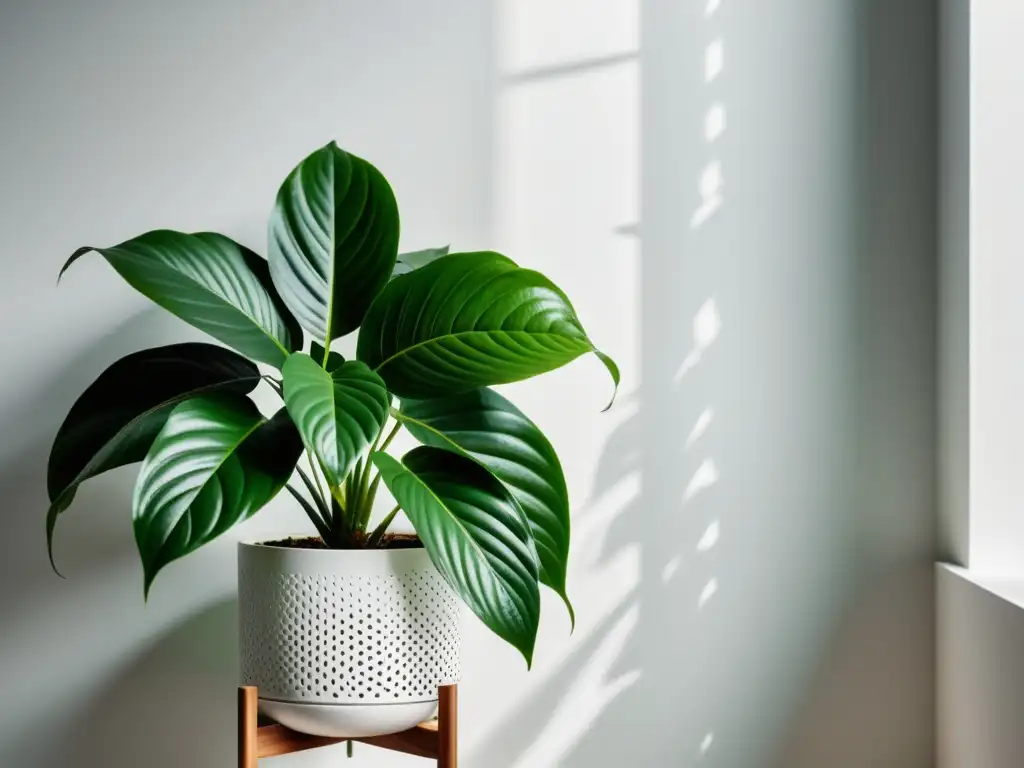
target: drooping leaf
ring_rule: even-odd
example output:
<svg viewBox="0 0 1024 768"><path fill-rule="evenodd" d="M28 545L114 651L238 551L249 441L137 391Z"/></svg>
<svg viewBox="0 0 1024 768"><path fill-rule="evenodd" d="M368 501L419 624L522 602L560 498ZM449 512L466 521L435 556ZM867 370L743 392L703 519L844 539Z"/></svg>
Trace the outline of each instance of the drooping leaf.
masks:
<svg viewBox="0 0 1024 768"><path fill-rule="evenodd" d="M405 274L413 270L424 266L449 253L450 247L448 245L441 247L427 249L399 254L392 276L395 277Z"/></svg>
<svg viewBox="0 0 1024 768"><path fill-rule="evenodd" d="M174 408L155 440L139 472L133 499L133 519L136 542L143 562L146 593L161 568L216 538L239 522L249 518L275 496L291 476L303 446L293 423L284 408L267 420L244 395L217 395L188 400Z"/></svg>
<svg viewBox="0 0 1024 768"><path fill-rule="evenodd" d="M484 388L459 395L428 400L403 400L397 416L413 436L426 445L459 452L481 463L510 490L524 511L536 544L540 567L540 581L554 590L564 601L574 623L574 613L566 592L566 575L570 538L570 513L567 487L558 457L549 441L537 426L508 400L493 390Z"/></svg>
<svg viewBox="0 0 1024 768"><path fill-rule="evenodd" d="M280 368L288 354L301 347L302 339L288 329L295 327L294 320L280 310L284 307L252 269L253 264L260 273L264 268L259 257L226 237L215 233L190 234L158 229L109 248L84 247L77 250L63 266L61 275L81 256L91 250L101 254L124 279L141 293L180 318L251 358Z"/></svg>
<svg viewBox="0 0 1024 768"><path fill-rule="evenodd" d="M372 164L342 150L333 142L308 156L291 173L280 188L269 226L269 256L271 275L282 297L303 326L319 340L333 339L353 331L361 323L370 303L388 281L396 261L399 232L399 214L393 192L382 174Z"/></svg>
<svg viewBox="0 0 1024 768"><path fill-rule="evenodd" d="M539 621L540 605L537 564L530 534L515 500L504 486L479 463L453 452L423 445L405 455L401 462L382 452L373 454L373 460L383 479L414 527L435 566L450 585L489 628L519 650L530 666Z"/></svg>
<svg viewBox="0 0 1024 768"><path fill-rule="evenodd" d="M205 343L183 343L144 350L127 356L107 368L77 400L57 433L49 458L47 484L51 503L47 517L47 539L52 564L52 537L57 518L72 502L79 485L92 477L119 466L142 461L173 408L184 400L215 390L224 390L244 395L253 390L260 381L259 371L253 363L228 349Z"/></svg>
<svg viewBox="0 0 1024 768"><path fill-rule="evenodd" d="M344 356L332 349L328 355L328 359L326 369L329 372L334 370L345 362ZM315 341L311 341L311 346L310 355L316 363L322 366L324 357L325 349L323 346Z"/></svg>
<svg viewBox="0 0 1024 768"><path fill-rule="evenodd" d="M285 403L306 447L317 456L331 486L340 486L354 464L365 452L380 432L387 418L389 403L389 396L382 380L364 364L358 361L347 361L328 373L308 355L294 354L286 362L283 373Z"/></svg>
<svg viewBox="0 0 1024 768"><path fill-rule="evenodd" d="M511 260L494 252L451 254L391 281L369 309L358 339L357 357L379 373L391 391L400 397L429 398L458 393L485 386L518 381L559 367L588 352L596 352L565 294L542 274L516 266ZM611 359L599 354L617 386L619 373Z"/></svg>

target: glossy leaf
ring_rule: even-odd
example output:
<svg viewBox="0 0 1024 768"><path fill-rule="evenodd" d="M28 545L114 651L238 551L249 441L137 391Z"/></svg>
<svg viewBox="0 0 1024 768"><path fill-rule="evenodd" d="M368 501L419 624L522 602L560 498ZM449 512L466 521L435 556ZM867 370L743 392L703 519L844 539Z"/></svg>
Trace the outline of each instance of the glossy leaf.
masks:
<svg viewBox="0 0 1024 768"><path fill-rule="evenodd" d="M284 322L288 332L289 342L289 352L302 351L304 344L303 330L297 320L285 304L272 280L268 260L243 246L239 246L246 264L270 297L278 313ZM274 366L280 368L280 365Z"/></svg>
<svg viewBox="0 0 1024 768"><path fill-rule="evenodd" d="M289 353L301 347L302 340L294 321L287 313L269 283L265 284L259 273L265 275L268 269L261 258L224 236L214 233L189 234L158 229L109 248L80 247L65 263L61 275L80 257L90 251L97 251L131 285L141 293L180 318L251 358L280 368Z"/></svg>
<svg viewBox="0 0 1024 768"><path fill-rule="evenodd" d="M147 593L160 568L211 541L261 508L288 482L303 446L287 412L283 408L268 421L247 397L220 395L189 400L175 407L154 442L139 472L133 500L133 518L136 542L142 558Z"/></svg>
<svg viewBox="0 0 1024 768"><path fill-rule="evenodd" d="M429 400L403 400L398 417L413 436L426 445L459 452L481 463L510 490L524 511L536 544L540 568L540 580L562 597L574 623L574 613L566 592L566 575L570 538L570 513L567 487L559 460L551 444L537 426L508 400L492 390L485 388L454 396Z"/></svg>
<svg viewBox="0 0 1024 768"><path fill-rule="evenodd" d="M504 486L480 464L457 453L424 446L405 455L401 462L379 451L373 455L373 460L385 482L416 530L434 564L449 584L488 627L519 650L531 665L540 612L538 569L530 534L515 500Z"/></svg>
<svg viewBox="0 0 1024 768"><path fill-rule="evenodd" d="M391 391L400 397L427 398L456 394L481 387L521 380L559 367L588 352L596 352L564 293L541 274L521 268L505 257L493 252L451 254L393 280L371 306L359 335L357 357L379 373ZM619 372L610 358L599 354L617 386Z"/></svg>
<svg viewBox="0 0 1024 768"><path fill-rule="evenodd" d="M392 277L396 277L426 265L449 253L450 247L449 245L437 248L433 248L399 254Z"/></svg>
<svg viewBox="0 0 1024 768"><path fill-rule="evenodd" d="M283 299L304 327L322 342L345 335L359 326L371 302L388 281L396 262L400 218L393 192L382 174L368 162L344 151L333 142L308 156L294 169L280 188L269 226L269 257L271 274Z"/></svg>
<svg viewBox="0 0 1024 768"><path fill-rule="evenodd" d="M283 370L285 404L306 446L319 459L329 483L335 487L340 486L356 461L363 455L380 432L388 416L389 396L382 380L363 363L356 361L345 362L329 373L307 355L297 354L290 357Z"/></svg>
<svg viewBox="0 0 1024 768"><path fill-rule="evenodd" d="M253 363L228 349L205 343L185 343L145 350L126 356L106 369L76 401L57 433L49 458L47 484L51 503L47 517L47 540L52 562L52 537L57 518L72 502L79 485L92 477L119 466L142 461L173 408L184 400L216 390L224 390L244 395L253 390L260 381L259 371Z"/></svg>

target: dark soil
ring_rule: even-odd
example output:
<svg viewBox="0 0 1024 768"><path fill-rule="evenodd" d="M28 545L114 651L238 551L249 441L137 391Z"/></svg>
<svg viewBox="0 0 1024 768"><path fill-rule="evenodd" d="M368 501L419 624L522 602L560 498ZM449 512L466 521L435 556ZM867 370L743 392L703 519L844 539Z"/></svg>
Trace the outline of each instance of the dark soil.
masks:
<svg viewBox="0 0 1024 768"><path fill-rule="evenodd" d="M330 549L320 537L290 537L285 539L263 542L259 544L270 546L303 549ZM422 543L415 534L397 533L387 533L378 548L383 549L407 549L422 548ZM367 548L356 545L348 548L357 550Z"/></svg>

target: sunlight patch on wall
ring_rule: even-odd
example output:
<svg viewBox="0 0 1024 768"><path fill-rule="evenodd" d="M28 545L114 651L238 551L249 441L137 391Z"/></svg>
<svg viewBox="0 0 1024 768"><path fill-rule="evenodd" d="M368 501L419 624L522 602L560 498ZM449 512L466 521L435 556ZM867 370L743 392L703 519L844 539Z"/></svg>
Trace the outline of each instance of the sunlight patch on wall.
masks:
<svg viewBox="0 0 1024 768"><path fill-rule="evenodd" d="M695 550L699 553L706 552L710 550L717 544L720 537L721 528L718 520L714 520L708 525L698 542Z"/></svg>
<svg viewBox="0 0 1024 768"><path fill-rule="evenodd" d="M693 320L693 346L674 376L674 383L678 384L690 369L699 363L703 354L717 339L720 333L722 325L721 318L714 297L710 297L697 311Z"/></svg>
<svg viewBox="0 0 1024 768"><path fill-rule="evenodd" d="M664 567L662 571L662 582L667 584L671 580L678 570L682 563L682 557L677 555L670 560Z"/></svg>
<svg viewBox="0 0 1024 768"><path fill-rule="evenodd" d="M724 105L720 103L714 103L705 115L704 128L705 140L709 143L713 143L721 137L726 127L726 113Z"/></svg>
<svg viewBox="0 0 1024 768"><path fill-rule="evenodd" d="M689 501L716 484L719 480L719 473L713 458L708 458L703 461L695 472L686 486L683 496L684 501Z"/></svg>
<svg viewBox="0 0 1024 768"><path fill-rule="evenodd" d="M615 676L614 668L637 626L640 613L638 606L633 606L610 628L591 657L582 668L564 697L559 701L546 727L515 763L516 768L559 765L564 756L575 746L609 705L613 701L626 690L637 683L641 675L640 670L632 670Z"/></svg>
<svg viewBox="0 0 1024 768"><path fill-rule="evenodd" d="M561 66L636 52L640 43L639 0L604 0L598 5L592 0L505 0L498 3L495 26L500 47L499 54L503 69L518 71Z"/></svg>
<svg viewBox="0 0 1024 768"><path fill-rule="evenodd" d="M686 439L685 447L689 449L693 447L696 442L703 436L712 423L714 416L713 408L707 406L698 417L690 431Z"/></svg>
<svg viewBox="0 0 1024 768"><path fill-rule="evenodd" d="M721 75L724 67L724 42L720 39L716 39L709 43L705 50L705 81L709 83Z"/></svg>
<svg viewBox="0 0 1024 768"><path fill-rule="evenodd" d="M701 591L698 600L698 607L703 608L717 593L719 589L719 584L718 579L713 577L705 585Z"/></svg>

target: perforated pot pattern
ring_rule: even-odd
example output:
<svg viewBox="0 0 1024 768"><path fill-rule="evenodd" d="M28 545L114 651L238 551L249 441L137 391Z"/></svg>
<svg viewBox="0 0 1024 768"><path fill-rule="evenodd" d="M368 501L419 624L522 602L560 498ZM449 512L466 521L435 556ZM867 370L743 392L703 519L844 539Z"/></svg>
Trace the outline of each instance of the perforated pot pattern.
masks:
<svg viewBox="0 0 1024 768"><path fill-rule="evenodd" d="M240 651L242 683L258 686L261 699L316 704L393 704L436 700L438 685L459 680L459 601L422 550L348 551L307 550L241 545L239 552Z"/></svg>

